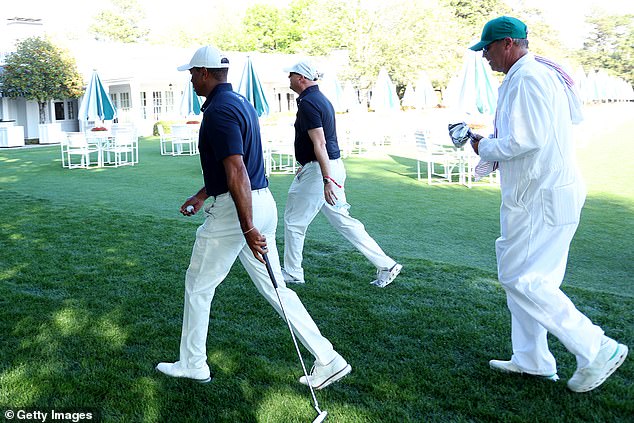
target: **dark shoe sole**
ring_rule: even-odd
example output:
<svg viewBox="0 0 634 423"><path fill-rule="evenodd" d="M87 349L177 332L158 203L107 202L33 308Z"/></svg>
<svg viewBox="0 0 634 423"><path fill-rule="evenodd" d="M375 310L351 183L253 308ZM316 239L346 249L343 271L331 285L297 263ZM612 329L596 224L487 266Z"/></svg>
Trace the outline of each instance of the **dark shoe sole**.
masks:
<svg viewBox="0 0 634 423"><path fill-rule="evenodd" d="M351 367L348 363L343 369L333 375L318 386L314 386L315 389L320 390L341 379L347 375L351 372Z"/></svg>
<svg viewBox="0 0 634 423"><path fill-rule="evenodd" d="M205 384L211 382L213 375L205 379L199 379L191 378L183 376L173 376L165 373L161 371L157 368L155 366L155 371L160 374L167 377L177 378L190 380L196 382L196 383Z"/></svg>

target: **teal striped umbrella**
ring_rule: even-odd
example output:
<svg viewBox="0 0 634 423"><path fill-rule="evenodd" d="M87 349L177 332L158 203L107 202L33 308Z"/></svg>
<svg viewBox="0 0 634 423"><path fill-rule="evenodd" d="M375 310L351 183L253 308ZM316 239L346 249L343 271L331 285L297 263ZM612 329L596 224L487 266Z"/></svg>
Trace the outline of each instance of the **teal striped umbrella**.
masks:
<svg viewBox="0 0 634 423"><path fill-rule="evenodd" d="M452 107L461 112L471 115L494 115L497 103L497 92L498 84L487 61L483 59L480 52L475 52L470 50L466 50L461 72L454 78L450 82L445 93L445 101L448 106Z"/></svg>
<svg viewBox="0 0 634 423"><path fill-rule="evenodd" d="M243 70L242 75L237 92L247 98L247 99L255 108L259 117L268 114L270 109L261 83L257 74L253 66L251 58L248 56Z"/></svg>
<svg viewBox="0 0 634 423"><path fill-rule="evenodd" d="M116 115L116 110L109 97L96 71L93 72L81 102L78 114L79 120L90 121L97 121L112 120Z"/></svg>
<svg viewBox="0 0 634 423"><path fill-rule="evenodd" d="M183 91L179 108L179 114L184 117L201 114L201 107L204 102L201 97L197 95L193 87L191 80L188 80Z"/></svg>

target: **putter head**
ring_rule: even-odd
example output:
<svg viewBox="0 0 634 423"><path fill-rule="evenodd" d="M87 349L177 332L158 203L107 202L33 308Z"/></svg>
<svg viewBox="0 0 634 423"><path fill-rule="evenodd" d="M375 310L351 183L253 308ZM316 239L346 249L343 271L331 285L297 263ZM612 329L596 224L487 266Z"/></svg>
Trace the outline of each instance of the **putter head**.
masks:
<svg viewBox="0 0 634 423"><path fill-rule="evenodd" d="M318 415L313 421L313 423L319 423L323 422L326 418L328 413L324 410L325 411L320 411Z"/></svg>

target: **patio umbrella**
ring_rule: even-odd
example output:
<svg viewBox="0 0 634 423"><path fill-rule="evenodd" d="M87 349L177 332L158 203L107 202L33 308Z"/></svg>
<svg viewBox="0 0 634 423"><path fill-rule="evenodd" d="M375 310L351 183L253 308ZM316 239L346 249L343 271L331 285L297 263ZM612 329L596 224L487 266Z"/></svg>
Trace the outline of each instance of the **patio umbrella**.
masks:
<svg viewBox="0 0 634 423"><path fill-rule="evenodd" d="M424 71L420 71L416 83L415 93L416 97L416 108L428 108L435 107L438 102L436 94L434 90L431 82L426 72Z"/></svg>
<svg viewBox="0 0 634 423"><path fill-rule="evenodd" d="M461 112L471 115L494 115L497 101L497 91L498 83L493 76L489 65L482 57L481 53L467 50L464 56L462 71L454 78L450 82L447 88L446 97L446 101L447 105Z"/></svg>
<svg viewBox="0 0 634 423"><path fill-rule="evenodd" d="M600 92L598 79L597 74L594 70L589 70L587 78L586 100L590 102L600 100L601 97Z"/></svg>
<svg viewBox="0 0 634 423"><path fill-rule="evenodd" d="M356 91L353 86L351 81L345 81L342 96L342 101L344 109L350 112L360 110L361 106L358 95Z"/></svg>
<svg viewBox="0 0 634 423"><path fill-rule="evenodd" d="M201 107L204 102L195 92L191 80L188 80L183 91L179 108L179 114L184 117L201 114Z"/></svg>
<svg viewBox="0 0 634 423"><path fill-rule="evenodd" d="M248 56L244 67L238 88L238 93L246 97L256 110L259 117L269 114L269 107L262 85L256 72L253 66L251 58Z"/></svg>
<svg viewBox="0 0 634 423"><path fill-rule="evenodd" d="M405 91L402 101L402 106L405 107L416 108L417 106L416 97L416 93L412 84L408 84Z"/></svg>
<svg viewBox="0 0 634 423"><path fill-rule="evenodd" d="M572 76L574 82L578 92L580 98L584 103L587 102L588 96L588 83L586 75L584 70L582 66L578 66L574 72Z"/></svg>
<svg viewBox="0 0 634 423"><path fill-rule="evenodd" d="M116 111L96 71L94 70L81 102L78 113L78 119L85 121L97 121L112 120L116 115Z"/></svg>
<svg viewBox="0 0 634 423"><path fill-rule="evenodd" d="M343 91L339 82L335 75L331 72L325 73L323 78L319 85L320 89L323 93L331 102L336 112L342 112L347 111L343 102Z"/></svg>
<svg viewBox="0 0 634 423"><path fill-rule="evenodd" d="M390 78L385 68L381 68L372 92L372 95L370 101L370 105L372 109L378 112L387 111L395 111L400 109L400 102L398 96L397 96L395 87Z"/></svg>

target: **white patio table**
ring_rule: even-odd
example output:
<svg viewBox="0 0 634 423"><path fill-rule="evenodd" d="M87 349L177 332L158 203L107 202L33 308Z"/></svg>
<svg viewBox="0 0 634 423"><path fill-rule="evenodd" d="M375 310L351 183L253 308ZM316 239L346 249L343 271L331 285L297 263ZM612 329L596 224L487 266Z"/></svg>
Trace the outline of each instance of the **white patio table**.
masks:
<svg viewBox="0 0 634 423"><path fill-rule="evenodd" d="M104 153L107 147L112 139L112 135L110 131L85 131L86 137L88 143L97 146L98 152L98 167L105 167Z"/></svg>

